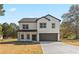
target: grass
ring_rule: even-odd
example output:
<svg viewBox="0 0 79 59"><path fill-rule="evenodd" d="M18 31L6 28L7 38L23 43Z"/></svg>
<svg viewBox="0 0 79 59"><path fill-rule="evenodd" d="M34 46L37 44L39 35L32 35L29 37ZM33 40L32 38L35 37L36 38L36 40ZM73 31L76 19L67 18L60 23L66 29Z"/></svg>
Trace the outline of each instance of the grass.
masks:
<svg viewBox="0 0 79 59"><path fill-rule="evenodd" d="M16 41L16 39L1 39L0 42L11 42Z"/></svg>
<svg viewBox="0 0 79 59"><path fill-rule="evenodd" d="M41 48L40 43L28 42L16 42L16 39L9 39L5 40L0 40L0 54L42 54L43 53Z"/></svg>
<svg viewBox="0 0 79 59"><path fill-rule="evenodd" d="M79 46L79 40L71 40L63 39L62 42L68 44L76 46Z"/></svg>

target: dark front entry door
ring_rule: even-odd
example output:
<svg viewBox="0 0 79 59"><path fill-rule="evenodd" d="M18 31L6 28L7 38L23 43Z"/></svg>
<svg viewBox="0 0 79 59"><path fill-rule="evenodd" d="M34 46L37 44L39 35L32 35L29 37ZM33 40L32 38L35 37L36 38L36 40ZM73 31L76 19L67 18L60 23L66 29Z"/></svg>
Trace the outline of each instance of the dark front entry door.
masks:
<svg viewBox="0 0 79 59"><path fill-rule="evenodd" d="M36 35L32 35L32 40L34 41L38 41L36 39Z"/></svg>

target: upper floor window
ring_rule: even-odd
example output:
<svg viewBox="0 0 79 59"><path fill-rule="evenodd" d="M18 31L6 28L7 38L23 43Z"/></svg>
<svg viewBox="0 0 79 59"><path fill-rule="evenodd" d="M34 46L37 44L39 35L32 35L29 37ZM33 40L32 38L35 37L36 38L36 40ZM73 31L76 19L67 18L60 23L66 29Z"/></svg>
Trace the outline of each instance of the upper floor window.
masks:
<svg viewBox="0 0 79 59"><path fill-rule="evenodd" d="M23 24L23 29L28 29L28 24Z"/></svg>
<svg viewBox="0 0 79 59"><path fill-rule="evenodd" d="M46 28L46 23L40 23L40 28Z"/></svg>
<svg viewBox="0 0 79 59"><path fill-rule="evenodd" d="M52 23L52 28L55 28L55 23Z"/></svg>

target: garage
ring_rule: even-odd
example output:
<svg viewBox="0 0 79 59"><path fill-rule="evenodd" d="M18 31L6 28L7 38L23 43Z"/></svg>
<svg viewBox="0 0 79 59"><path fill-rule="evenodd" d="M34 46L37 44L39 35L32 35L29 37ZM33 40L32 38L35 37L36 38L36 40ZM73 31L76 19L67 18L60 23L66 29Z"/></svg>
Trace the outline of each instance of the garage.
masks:
<svg viewBox="0 0 79 59"><path fill-rule="evenodd" d="M39 36L39 40L42 41L57 41L58 39L58 33L40 33Z"/></svg>

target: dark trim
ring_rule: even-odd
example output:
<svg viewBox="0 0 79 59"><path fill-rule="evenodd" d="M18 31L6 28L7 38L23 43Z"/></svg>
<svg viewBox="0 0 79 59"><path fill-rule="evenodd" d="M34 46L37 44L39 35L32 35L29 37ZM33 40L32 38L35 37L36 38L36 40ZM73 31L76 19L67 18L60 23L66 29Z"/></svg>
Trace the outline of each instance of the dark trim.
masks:
<svg viewBox="0 0 79 59"><path fill-rule="evenodd" d="M36 21L18 21L18 23L36 23Z"/></svg>
<svg viewBox="0 0 79 59"><path fill-rule="evenodd" d="M48 20L49 21L51 20L45 17L50 16L60 21L61 21L61 20L49 14L47 14L47 15L37 19L35 20L37 21L42 18L44 18Z"/></svg>
<svg viewBox="0 0 79 59"><path fill-rule="evenodd" d="M16 32L37 32L37 30L19 30Z"/></svg>
<svg viewBox="0 0 79 59"><path fill-rule="evenodd" d="M49 21L51 20L45 17L50 16L52 16L50 17L57 19L55 20L61 21L61 20L49 14L45 15L47 16L43 16L39 18L37 18L33 21L28 21L30 20L26 21L25 20L23 21L21 20L17 22L20 23L35 23L42 18L44 18Z"/></svg>
<svg viewBox="0 0 79 59"><path fill-rule="evenodd" d="M48 14L44 17L49 16L50 16L60 21L61 21L61 20L49 14Z"/></svg>
<svg viewBox="0 0 79 59"><path fill-rule="evenodd" d="M44 18L48 20L49 22L50 20L50 19L43 17L36 19L36 21L41 20L39 19Z"/></svg>

